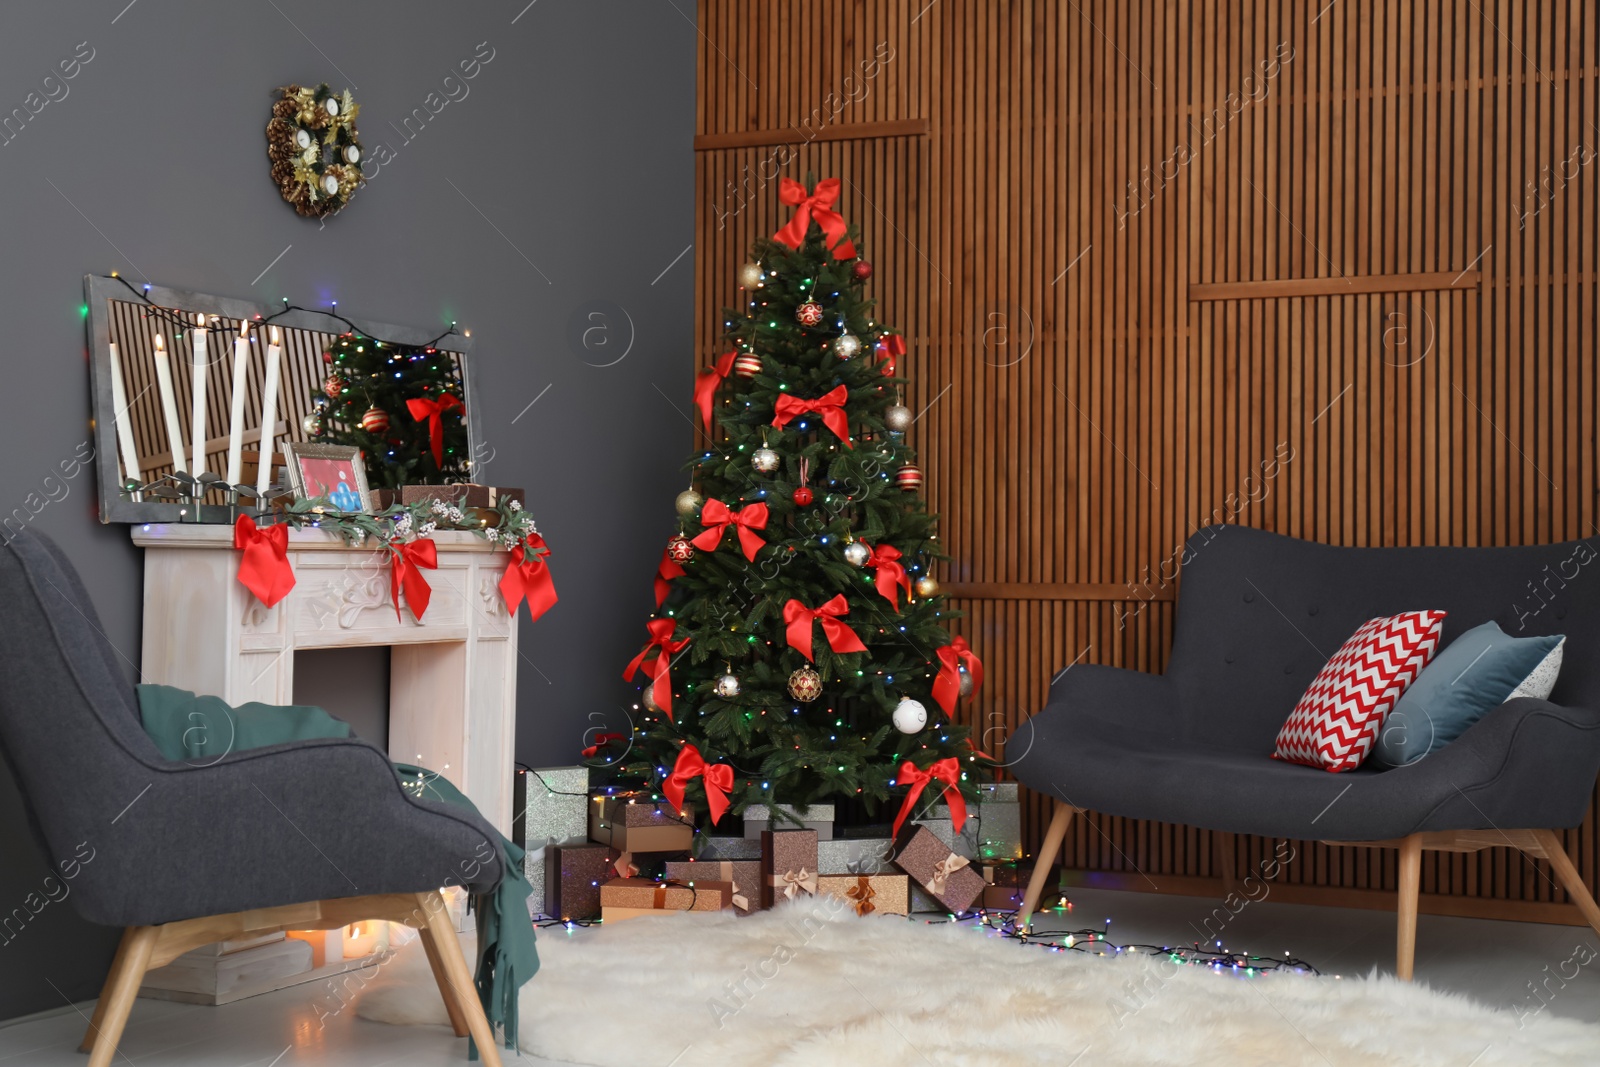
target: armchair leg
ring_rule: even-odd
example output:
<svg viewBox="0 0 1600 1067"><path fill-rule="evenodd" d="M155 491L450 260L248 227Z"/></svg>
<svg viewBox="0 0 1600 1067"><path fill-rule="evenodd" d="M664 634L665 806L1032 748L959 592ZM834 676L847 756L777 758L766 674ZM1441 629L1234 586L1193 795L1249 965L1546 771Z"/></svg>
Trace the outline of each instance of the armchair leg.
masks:
<svg viewBox="0 0 1600 1067"><path fill-rule="evenodd" d="M1585 918L1596 931L1600 933L1600 909L1580 874L1566 853L1559 834L1552 830L1536 830L1533 834L1558 880Z"/></svg>
<svg viewBox="0 0 1600 1067"><path fill-rule="evenodd" d="M470 1032L467 1017L462 1006L458 1001L447 974L439 946L436 942L432 930L425 926L419 929L419 938L425 951L429 964L443 1000L453 1029L457 1037L466 1037Z"/></svg>
<svg viewBox="0 0 1600 1067"><path fill-rule="evenodd" d="M1414 973L1415 944L1420 886L1422 842L1422 834L1412 834L1400 841L1399 848L1397 927L1397 977L1404 981L1411 981Z"/></svg>
<svg viewBox="0 0 1600 1067"><path fill-rule="evenodd" d="M1071 820L1078 810L1057 799L1051 821L1043 840L1039 854L1035 858L1035 867L1016 921L1016 928L1020 931L1030 930L1030 920L1038 904L1050 867L1054 863Z"/></svg>
<svg viewBox="0 0 1600 1067"><path fill-rule="evenodd" d="M426 919L426 925L422 927L424 937L432 937L446 981L465 1017L469 1030L485 1067L503 1067L495 1036L484 1012L454 929L450 925L446 908L437 892L417 894L417 903Z"/></svg>
<svg viewBox="0 0 1600 1067"><path fill-rule="evenodd" d="M89 1067L110 1067L117 1050L123 1030L147 969L160 932L160 927L127 927L118 949L81 1048L90 1052Z"/></svg>

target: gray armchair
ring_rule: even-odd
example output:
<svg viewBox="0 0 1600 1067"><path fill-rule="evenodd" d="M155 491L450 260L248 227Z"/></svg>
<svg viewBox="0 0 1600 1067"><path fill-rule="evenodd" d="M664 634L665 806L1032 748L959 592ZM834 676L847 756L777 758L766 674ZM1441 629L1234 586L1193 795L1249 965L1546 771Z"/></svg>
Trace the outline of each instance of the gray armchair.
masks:
<svg viewBox="0 0 1600 1067"><path fill-rule="evenodd" d="M1582 823L1600 767L1600 568L1587 569L1600 541L1513 548L1340 548L1236 526L1212 526L1191 536L1184 553L1173 650L1167 671L1161 676L1097 666L1072 666L1053 684L1047 704L1011 741L1026 750L1012 769L1021 783L1058 799L1036 871L1049 867L1074 813L1082 810L1183 824L1229 833L1395 847L1400 851L1398 974L1411 978L1422 850L1469 851L1508 845L1543 860L1598 932L1600 911L1553 830ZM1566 634L1563 669L1549 700L1515 699L1493 710L1455 741L1414 764L1385 771L1368 767L1337 774L1271 759L1277 732L1316 673L1363 621L1412 609L1446 609L1443 643L1489 619L1514 636ZM1036 878L1018 918L1025 926L1043 886Z"/></svg>
<svg viewBox="0 0 1600 1067"><path fill-rule="evenodd" d="M498 1052L438 890L447 884L487 891L502 876L498 837L484 821L456 808L408 795L383 751L359 739L318 740L236 752L196 765L166 761L143 731L127 673L133 663L107 642L79 576L51 541L23 530L0 554L0 750L19 785L36 842L72 888L69 899L84 919L127 928L85 1040L92 1067L109 1065L144 972L210 942L293 928L331 928L360 920L387 919L418 927L458 1035L471 1032L486 1063L499 1064Z"/></svg>

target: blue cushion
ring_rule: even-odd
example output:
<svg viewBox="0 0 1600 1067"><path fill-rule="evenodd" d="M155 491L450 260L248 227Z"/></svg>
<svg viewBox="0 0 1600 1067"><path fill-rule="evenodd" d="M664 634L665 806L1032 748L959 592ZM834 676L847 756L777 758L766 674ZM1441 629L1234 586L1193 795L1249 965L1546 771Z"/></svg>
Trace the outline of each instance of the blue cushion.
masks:
<svg viewBox="0 0 1600 1067"><path fill-rule="evenodd" d="M1525 638L1510 638L1492 621L1469 630L1443 649L1416 679L1391 710L1370 757L1377 767L1397 767L1412 763L1451 742L1490 710L1505 702L1518 687L1564 639L1561 635Z"/></svg>

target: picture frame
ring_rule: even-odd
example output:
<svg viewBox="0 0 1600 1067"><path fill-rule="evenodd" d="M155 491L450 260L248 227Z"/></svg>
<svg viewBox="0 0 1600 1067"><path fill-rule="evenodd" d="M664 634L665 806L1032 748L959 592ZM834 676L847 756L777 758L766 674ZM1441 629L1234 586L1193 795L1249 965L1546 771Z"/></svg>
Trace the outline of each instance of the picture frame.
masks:
<svg viewBox="0 0 1600 1067"><path fill-rule="evenodd" d="M338 510L348 513L372 513L362 451L358 447L300 442L285 442L284 447L289 485L297 498L306 500L325 495Z"/></svg>

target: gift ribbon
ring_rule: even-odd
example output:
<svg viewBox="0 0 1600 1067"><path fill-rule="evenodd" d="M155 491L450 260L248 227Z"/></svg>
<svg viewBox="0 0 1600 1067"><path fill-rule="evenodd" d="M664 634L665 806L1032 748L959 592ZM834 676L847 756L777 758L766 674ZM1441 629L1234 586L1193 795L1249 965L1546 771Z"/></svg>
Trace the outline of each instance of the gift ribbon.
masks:
<svg viewBox="0 0 1600 1067"><path fill-rule="evenodd" d="M830 647L835 653L862 652L867 650L857 634L837 618L849 613L848 603L841 593L815 609L807 607L797 599L790 599L785 605L783 612L788 643L814 663L812 628L813 622L820 623Z"/></svg>
<svg viewBox="0 0 1600 1067"><path fill-rule="evenodd" d="M948 877L960 869L969 865L968 858L952 852L944 859L936 863L933 868L931 877L927 885L929 892L936 896L942 895L946 888Z"/></svg>
<svg viewBox="0 0 1600 1067"><path fill-rule="evenodd" d="M804 241L811 221L815 221L825 234L825 246L832 249L835 258L841 260L854 258L856 253L853 243L844 237L848 228L841 215L832 209L841 192L841 181L837 178L823 179L816 184L814 191L808 194L804 184L786 177L780 180L779 198L781 203L796 207L795 215L774 235L774 239L797 251Z"/></svg>
<svg viewBox="0 0 1600 1067"><path fill-rule="evenodd" d="M420 568L437 569L437 550L434 541L425 537L411 542L391 544L391 598L399 621L400 617L400 593L402 589L415 618L420 621L426 612L431 596L431 588L421 573Z"/></svg>
<svg viewBox="0 0 1600 1067"><path fill-rule="evenodd" d="M708 551L716 550L726 529L731 525L737 529L740 542L747 560L754 562L757 552L768 543L754 531L767 528L768 510L766 503L747 504L736 513L720 500L708 499L701 509L701 521L706 529L691 542L695 547Z"/></svg>
<svg viewBox="0 0 1600 1067"><path fill-rule="evenodd" d="M613 863L613 868L617 876L623 878L637 877L638 869L633 863L630 852L625 851L620 853Z"/></svg>
<svg viewBox="0 0 1600 1067"><path fill-rule="evenodd" d="M669 547L663 549L663 554L654 579L654 590L658 609L666 598L670 591L670 581L685 574L685 569L672 558Z"/></svg>
<svg viewBox="0 0 1600 1067"><path fill-rule="evenodd" d="M670 656L682 649L689 641L689 637L674 642L672 638L677 624L675 619L659 619L651 619L646 625L651 637L642 650L625 668L623 675L625 681L632 681L637 671L642 670L647 677L654 678L652 692L657 704L671 721Z"/></svg>
<svg viewBox="0 0 1600 1067"><path fill-rule="evenodd" d="M958 786L960 773L958 760L954 757L948 757L935 762L926 770L920 769L908 759L902 764L897 777L897 783L911 787L893 824L893 835L898 836L901 827L928 783L933 780L944 784L944 795L950 809L953 828L959 834L966 818L966 804Z"/></svg>
<svg viewBox="0 0 1600 1067"><path fill-rule="evenodd" d="M903 586L909 595L911 588L911 583L902 564L898 562L902 555L899 550L889 545L869 546L870 554L865 566L875 568L875 585L879 592L898 610L898 586Z"/></svg>
<svg viewBox="0 0 1600 1067"><path fill-rule="evenodd" d="M528 537L528 543L535 549L546 549L542 554L529 556L521 543L512 548L507 566L498 584L509 614L514 617L520 603L526 599L531 621L536 620L557 603L558 598L546 560L549 553L542 536L535 534Z"/></svg>
<svg viewBox="0 0 1600 1067"><path fill-rule="evenodd" d="M720 384L728 378L737 355L737 352L728 352L718 358L714 365L698 375L694 390L694 402L700 409L706 434L710 435L712 428L712 413L715 393Z"/></svg>
<svg viewBox="0 0 1600 1067"><path fill-rule="evenodd" d="M626 734L615 732L603 732L596 736L594 743L581 751L581 756L586 759L594 759L602 749L613 741L624 740L628 738Z"/></svg>
<svg viewBox="0 0 1600 1067"><path fill-rule="evenodd" d="M729 804L727 792L732 789L734 782L733 769L728 764L708 764L693 744L686 743L680 751L673 770L662 785L662 792L681 816L683 812L685 788L696 777L702 778L713 825L717 823Z"/></svg>
<svg viewBox="0 0 1600 1067"><path fill-rule="evenodd" d="M801 867L798 872L792 870L779 874L772 874L769 880L774 889L782 889L782 895L788 899L793 899L800 890L813 895L817 892L818 880L817 875Z"/></svg>
<svg viewBox="0 0 1600 1067"><path fill-rule="evenodd" d="M972 678L974 695L983 681L983 667L981 661L972 651L963 637L956 636L950 645L939 648L937 654L941 667L932 687L932 696L947 714L953 714L960 688L960 666L964 665Z"/></svg>
<svg viewBox="0 0 1600 1067"><path fill-rule="evenodd" d="M826 426L849 448L853 448L850 438L848 422L843 406L848 398L848 387L840 384L821 397L813 399L805 399L787 393L780 396L774 406L775 415L771 425L781 429L791 420L803 414L816 413Z"/></svg>
<svg viewBox="0 0 1600 1067"><path fill-rule="evenodd" d="M730 861L719 861L719 876L718 880L728 882L731 888L731 903L737 908L744 911L750 911L750 904L748 898L743 895L734 874L734 864Z"/></svg>
<svg viewBox="0 0 1600 1067"><path fill-rule="evenodd" d="M234 547L243 553L239 566L238 578L266 607L271 608L284 598L295 585L296 579L287 557L288 529L283 523L260 529L249 515L241 514L235 524Z"/></svg>
<svg viewBox="0 0 1600 1067"><path fill-rule="evenodd" d="M847 896L856 902L854 911L859 915L865 915L875 910L875 906L871 902L876 895L875 891L871 886L871 876L859 876L857 885L847 891Z"/></svg>
<svg viewBox="0 0 1600 1067"><path fill-rule="evenodd" d="M442 415L447 410L464 407L461 401L448 393L443 393L437 399L419 398L411 398L406 401L407 409L415 421L427 420L433 458L437 467L443 469L443 434Z"/></svg>
<svg viewBox="0 0 1600 1067"><path fill-rule="evenodd" d="M885 377L894 377L896 370L898 357L905 355L907 351L904 336L897 334L883 334L875 346L875 350L882 365L882 372Z"/></svg>

